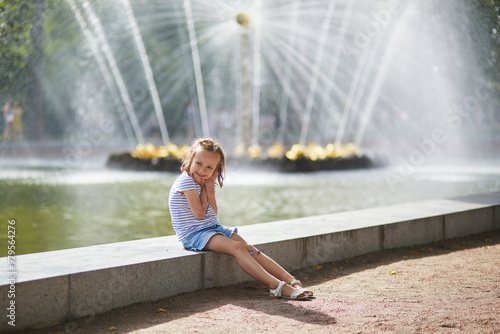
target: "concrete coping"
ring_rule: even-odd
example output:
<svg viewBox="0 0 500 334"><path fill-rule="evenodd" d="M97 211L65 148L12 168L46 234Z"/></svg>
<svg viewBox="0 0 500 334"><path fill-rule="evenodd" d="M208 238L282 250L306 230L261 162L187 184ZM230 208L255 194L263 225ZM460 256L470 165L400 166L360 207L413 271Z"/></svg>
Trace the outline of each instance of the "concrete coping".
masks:
<svg viewBox="0 0 500 334"><path fill-rule="evenodd" d="M431 200L415 203L409 203L345 212L272 222L262 224L239 226L239 232L248 242L257 245L315 236L415 220L425 217L435 217L460 212L474 210L495 205L500 205L500 192L491 193L448 199ZM175 236L166 236L145 239L52 251L21 255L16 256L17 278L18 283L85 272L182 257L200 255L202 252L193 252L185 250ZM0 286L8 284L8 277L0 277ZM1 260L7 268L7 257L2 257Z"/></svg>
<svg viewBox="0 0 500 334"><path fill-rule="evenodd" d="M0 324L0 331L10 332L28 328L44 323L67 320L99 313L138 302L151 301L177 294L207 288L239 283L253 279L242 271L231 257L210 252L193 252L184 250L174 235L161 237L15 256L16 265L15 284L17 308L15 312L18 320L16 327ZM409 246L471 235L500 228L500 191L486 194L474 195L450 199L439 199L309 217L239 227L239 234L270 256L288 270L293 270L386 249ZM3 306L13 302L8 293L12 282L8 274L0 277L0 300ZM7 269L7 257L2 257L0 264Z"/></svg>

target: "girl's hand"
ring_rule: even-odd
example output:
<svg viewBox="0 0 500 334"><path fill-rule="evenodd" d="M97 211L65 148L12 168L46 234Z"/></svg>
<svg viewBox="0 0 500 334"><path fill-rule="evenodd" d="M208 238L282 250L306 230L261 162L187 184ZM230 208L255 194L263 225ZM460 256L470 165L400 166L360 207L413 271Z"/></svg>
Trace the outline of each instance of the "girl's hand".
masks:
<svg viewBox="0 0 500 334"><path fill-rule="evenodd" d="M190 173L190 175L193 179L196 182L201 186L203 187L204 186L206 181L198 177L196 174Z"/></svg>
<svg viewBox="0 0 500 334"><path fill-rule="evenodd" d="M207 185L214 186L217 175L218 174L214 172L211 177L207 178L208 179L203 179L199 177L195 174L190 174L194 181L198 183L199 185L203 187Z"/></svg>
<svg viewBox="0 0 500 334"><path fill-rule="evenodd" d="M215 186L215 181L217 177L217 173L215 172L214 172L211 177L205 180L205 184L208 185Z"/></svg>

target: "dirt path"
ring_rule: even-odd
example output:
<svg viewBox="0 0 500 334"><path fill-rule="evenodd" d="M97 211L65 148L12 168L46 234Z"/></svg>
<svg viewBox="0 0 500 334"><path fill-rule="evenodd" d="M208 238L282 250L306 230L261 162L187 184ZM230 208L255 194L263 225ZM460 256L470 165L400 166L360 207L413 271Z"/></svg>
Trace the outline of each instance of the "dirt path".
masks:
<svg viewBox="0 0 500 334"><path fill-rule="evenodd" d="M310 301L289 301L270 297L260 284L255 282L179 295L155 302L138 304L115 310L105 314L47 328L24 332L40 334L73 332L78 333L263 333L323 333L500 333L500 230L486 234L414 247L378 252L334 263L329 263L294 272L307 286L312 288L317 298Z"/></svg>

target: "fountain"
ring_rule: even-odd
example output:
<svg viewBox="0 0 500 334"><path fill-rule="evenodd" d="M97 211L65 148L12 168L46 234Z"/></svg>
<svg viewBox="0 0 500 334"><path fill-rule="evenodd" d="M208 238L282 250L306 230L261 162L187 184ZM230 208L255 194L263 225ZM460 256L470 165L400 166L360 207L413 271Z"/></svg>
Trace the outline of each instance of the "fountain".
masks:
<svg viewBox="0 0 500 334"><path fill-rule="evenodd" d="M87 127L94 117L88 110L99 110L100 115L114 123L122 123L106 136L115 140L126 138L129 144L125 153L111 154L108 167L153 170L177 169L183 147L197 137L215 136L238 165L288 171L321 170L368 167L379 161L381 153L385 158L415 149L426 128L443 128L451 139L445 149L458 141L457 129L450 127L450 116L443 115L452 105L483 85L477 80L474 88L466 82L471 69L458 76L455 67L474 60L476 55L455 38L452 26L443 18L451 9L463 13L468 11L467 3L449 4L392 1L382 2L367 0L350 1L330 0L300 1L216 1L184 0L180 2L151 2L123 0L106 4L88 0L64 0L82 34L80 47L85 55L82 60L94 87L86 81L77 86L75 107L90 120L81 126Z"/></svg>
<svg viewBox="0 0 500 334"><path fill-rule="evenodd" d="M238 50L233 55L234 66L233 81L237 87L230 95L235 94L234 112L228 117L239 118L237 140L238 145L234 145L233 159L237 159L240 165L286 171L308 171L370 167L373 162L351 143L344 144L341 139L346 126L345 122L340 124L334 146L329 143L324 148L314 143L306 145L317 92L323 97L323 105L332 105L328 98L339 60L353 4L349 4L344 8L335 1L330 1L319 30L321 32L313 61L305 60L310 63L307 68L302 69L302 79L309 82L305 102L297 98L297 92L292 90L291 81L296 75L292 58L301 50L297 47L297 23L301 15L300 1L292 1L291 8L281 8L292 11L292 19L287 27L284 21L282 30L287 33L287 50L282 56L286 59L285 75L283 81L277 76L277 81L282 87L280 109L274 126L268 125L267 134L272 133L275 143L270 145L269 137L262 141L260 124L261 110L261 92L262 60L266 56L261 46L263 42L262 31L274 24L270 15L270 8L263 8L261 1L251 5L215 5L219 15L217 24L226 27L229 32L227 37L233 45L224 45L231 52ZM139 143L134 152L114 154L109 157L107 165L112 168L158 170L178 170L182 157L176 147L165 141L162 130L164 145L155 148L150 144ZM191 1L185 0L182 7L185 13L185 22L180 23L186 27L191 53L192 70L196 87L199 115L201 121L202 137L210 135L200 51ZM334 57L329 69L330 78L323 75L325 52L329 43L333 16L338 8L345 12L341 28L341 40L335 47ZM304 108L297 145L292 143L290 137L285 141L287 131L289 99L296 111ZM152 75L136 21L129 3L124 1L128 19L141 55L147 77L151 82ZM275 66L268 60L266 70L278 73L280 65L278 59ZM331 81L325 90L319 87L320 79L324 82ZM263 157L261 143L266 144L268 148ZM343 115L347 115L352 109L345 107ZM156 88L150 84L150 92L156 92ZM324 111L316 107L314 111L318 114ZM221 37L212 36L213 43ZM286 152L285 145L291 146L290 151ZM166 128L163 122L159 122L161 128ZM239 26L234 27L234 20ZM355 87L350 92L356 92ZM325 138L319 138L323 143Z"/></svg>
<svg viewBox="0 0 500 334"><path fill-rule="evenodd" d="M373 157L377 151L406 152L416 147L415 141L430 127L449 127L451 117L445 114L466 96L473 96L476 89L489 88L480 77L471 83L470 76L479 73L473 40L458 38L453 24L453 13L460 13L465 20L471 10L466 2L450 4L395 0L380 2L370 0L260 1L238 0L216 1L186 0L175 2L124 0L108 3L89 0L63 0L66 5L60 8L73 39L77 36L75 63L84 73L71 93L54 86L50 91L50 98L57 101L64 97L76 115L73 127L89 128L100 117L118 125L107 137L117 141L128 140L127 152L151 143L161 150L171 144L184 145L198 137L215 136L234 158L252 160L287 159L286 152L301 151L296 158L308 157L307 148L321 146L327 157L328 145L332 144L341 153L353 145L363 158ZM464 133L452 127L448 132L456 143ZM53 102L51 108L62 115L65 104ZM479 100L482 107L489 102L488 98ZM497 118L490 114L486 115L497 124ZM79 72L75 68L62 74Z"/></svg>
<svg viewBox="0 0 500 334"><path fill-rule="evenodd" d="M458 64L473 63L475 55L455 35L443 12L468 10L466 3L446 4L393 1L381 2L366 0L353 1L317 0L311 3L298 0L280 1L204 1L186 0L174 3L131 1L123 0L107 4L89 0L65 0L68 9L81 32L78 60L87 73L75 92L89 91L89 96L73 102L82 112L98 109L112 120L121 122L112 135L115 139L127 138L132 149L138 144L152 143L156 145L186 144L196 137L215 136L235 154L268 157L267 150L276 143L281 145L282 156L297 143L303 150L313 143L326 148L329 143L339 147L351 142L365 153L387 142L385 132L400 132L416 137L433 121L443 124L442 114L464 95L469 95L476 89L462 82L468 77L466 69L458 78L453 68ZM418 116L425 124L406 124ZM394 129L390 121L395 118L398 130ZM432 119L438 110L440 119Z"/></svg>

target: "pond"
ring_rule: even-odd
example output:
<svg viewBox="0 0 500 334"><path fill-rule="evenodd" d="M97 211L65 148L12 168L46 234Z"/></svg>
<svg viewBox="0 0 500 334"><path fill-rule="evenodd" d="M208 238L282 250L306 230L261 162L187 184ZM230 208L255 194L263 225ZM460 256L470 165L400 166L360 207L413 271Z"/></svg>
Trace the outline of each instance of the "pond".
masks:
<svg viewBox="0 0 500 334"><path fill-rule="evenodd" d="M5 231L0 241L0 256L7 256L7 222L15 219L16 233L16 254L30 253L169 235L173 235L168 208L168 192L178 173L116 171L106 169L103 163L94 163L78 169L55 169L48 160L28 163L22 160L4 160L0 164L0 220ZM216 190L221 224L232 226L237 226L332 213L437 198L446 198L500 190L500 167L499 160L479 163L469 164L465 163L427 166L403 173L396 167L389 167L361 170L302 173L277 173L255 172L240 169L229 171L223 188Z"/></svg>

